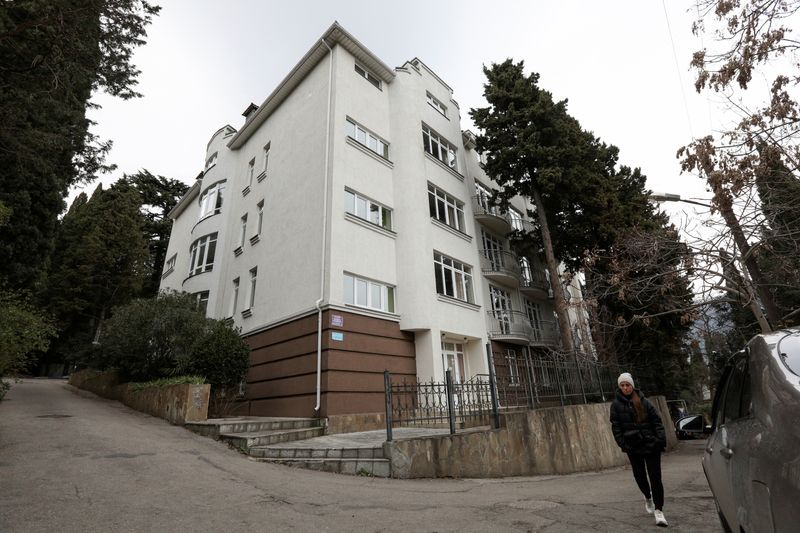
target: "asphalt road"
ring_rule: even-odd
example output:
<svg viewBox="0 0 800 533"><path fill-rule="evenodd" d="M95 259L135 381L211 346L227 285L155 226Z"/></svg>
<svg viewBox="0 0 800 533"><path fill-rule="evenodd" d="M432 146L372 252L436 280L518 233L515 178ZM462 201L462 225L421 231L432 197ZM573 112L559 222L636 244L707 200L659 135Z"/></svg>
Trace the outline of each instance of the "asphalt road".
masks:
<svg viewBox="0 0 800 533"><path fill-rule="evenodd" d="M0 532L261 532L304 531L411 532L572 532L591 531L638 532L657 529L651 516L645 513L643 502L628 468L573 475L484 479L397 480L338 475L254 462L225 445L110 401L73 389L60 380L27 380L14 386L0 405ZM664 510L672 531L720 531L710 494L700 464L702 441L688 441L664 457L663 468L667 498Z"/></svg>

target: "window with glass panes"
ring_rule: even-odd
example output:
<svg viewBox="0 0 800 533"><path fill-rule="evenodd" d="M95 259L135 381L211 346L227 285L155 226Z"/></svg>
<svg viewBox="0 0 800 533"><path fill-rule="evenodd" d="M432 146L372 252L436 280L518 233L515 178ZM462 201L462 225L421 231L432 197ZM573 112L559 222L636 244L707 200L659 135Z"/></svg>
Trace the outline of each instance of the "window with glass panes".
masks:
<svg viewBox="0 0 800 533"><path fill-rule="evenodd" d="M423 144L425 151L452 169L457 170L457 165L456 150L455 146L450 143L429 127L423 124L422 128L423 136Z"/></svg>
<svg viewBox="0 0 800 533"><path fill-rule="evenodd" d="M393 313L395 308L394 294L394 287L371 280L365 279L351 274L345 273L343 279L343 299L346 304Z"/></svg>
<svg viewBox="0 0 800 533"><path fill-rule="evenodd" d="M471 267L440 253L434 252L435 281L437 293L471 303L474 301L473 296L473 282L472 278Z"/></svg>
<svg viewBox="0 0 800 533"><path fill-rule="evenodd" d="M429 199L429 206L430 216L463 233L465 232L464 221L464 204L431 184L428 185Z"/></svg>
<svg viewBox="0 0 800 533"><path fill-rule="evenodd" d="M392 230L392 210L357 193L346 189L345 192L345 211L357 217L389 230Z"/></svg>
<svg viewBox="0 0 800 533"><path fill-rule="evenodd" d="M225 182L218 182L206 189L201 195L199 199L199 203L200 207L199 212L199 219L215 214L219 213L221 209L223 201L223 195L225 187Z"/></svg>
<svg viewBox="0 0 800 533"><path fill-rule="evenodd" d="M193 242L190 248L190 275L198 274L204 272L211 271L213 267L217 238L217 233L213 233L202 237Z"/></svg>
<svg viewBox="0 0 800 533"><path fill-rule="evenodd" d="M346 121L346 134L360 144L384 158L388 159L388 149L389 143L382 139L348 117Z"/></svg>

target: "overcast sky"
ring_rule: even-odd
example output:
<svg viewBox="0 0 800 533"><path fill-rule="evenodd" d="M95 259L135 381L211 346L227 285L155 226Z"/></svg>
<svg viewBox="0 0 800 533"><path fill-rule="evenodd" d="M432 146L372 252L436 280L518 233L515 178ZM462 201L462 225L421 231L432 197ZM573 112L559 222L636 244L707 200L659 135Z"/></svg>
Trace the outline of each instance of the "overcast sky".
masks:
<svg viewBox="0 0 800 533"><path fill-rule="evenodd" d="M620 148L620 163L642 168L653 191L680 193L685 197L708 197L699 179L681 173L675 154L679 147L719 126L712 121L711 103L694 91L688 65L692 53L703 45L691 32L693 2L685 0L480 1L406 0L402 2L354 1L162 0L162 12L148 29L147 44L136 51L134 62L141 72L138 89L145 97L127 101L96 95L94 101L103 107L90 116L99 123L93 131L115 143L109 159L119 170L101 181L107 183L143 168L190 184L203 168L206 144L216 130L227 123L238 129L243 122L242 112L251 101L260 104L335 20L392 68L417 56L451 86L462 111L462 129L474 129L467 111L484 105L482 66L510 58L524 60L526 70L540 73L540 86L569 101L569 112L589 131Z"/></svg>

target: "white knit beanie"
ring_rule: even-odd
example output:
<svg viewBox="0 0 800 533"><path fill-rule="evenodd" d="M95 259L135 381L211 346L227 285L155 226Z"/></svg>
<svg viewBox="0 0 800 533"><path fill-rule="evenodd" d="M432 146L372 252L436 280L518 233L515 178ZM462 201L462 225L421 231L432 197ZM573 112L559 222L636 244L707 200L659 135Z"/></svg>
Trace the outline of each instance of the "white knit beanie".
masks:
<svg viewBox="0 0 800 533"><path fill-rule="evenodd" d="M623 383L628 383L633 387L635 387L633 378L632 377L630 373L625 372L625 373L620 374L617 381L618 382L618 386L622 384Z"/></svg>

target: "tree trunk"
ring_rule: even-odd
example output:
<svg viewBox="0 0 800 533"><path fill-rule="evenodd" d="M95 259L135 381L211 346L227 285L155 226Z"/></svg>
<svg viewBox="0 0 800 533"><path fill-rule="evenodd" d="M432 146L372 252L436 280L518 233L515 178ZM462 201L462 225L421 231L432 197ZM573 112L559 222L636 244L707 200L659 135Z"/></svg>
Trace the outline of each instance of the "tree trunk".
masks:
<svg viewBox="0 0 800 533"><path fill-rule="evenodd" d="M533 197L541 229L541 233L546 262L550 277L551 284L554 296L554 305L556 314L558 318L560 334L564 350L570 352L574 350L570 319L569 319L567 295L561 281L560 275L558 269L558 264L554 255L551 237L543 204L538 190L533 190Z"/></svg>
<svg viewBox="0 0 800 533"><path fill-rule="evenodd" d="M763 324L759 313L754 312L762 328L777 327L780 321L780 316L773 298L767 287L766 283L751 249L732 207L732 200L729 192L716 185L714 189L714 203L719 209L720 213L731 231L736 245L739 250L740 257L750 276L750 282L755 290L759 300L764 307L769 324ZM764 332L773 331L770 329Z"/></svg>

